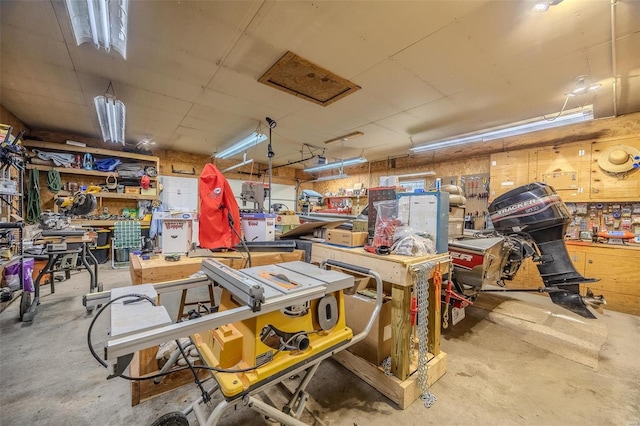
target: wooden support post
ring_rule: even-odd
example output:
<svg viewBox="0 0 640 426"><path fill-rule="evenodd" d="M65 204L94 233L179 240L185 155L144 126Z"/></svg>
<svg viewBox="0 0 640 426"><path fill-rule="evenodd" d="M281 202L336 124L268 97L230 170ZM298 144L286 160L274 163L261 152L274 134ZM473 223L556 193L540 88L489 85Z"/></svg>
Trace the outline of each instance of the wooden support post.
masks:
<svg viewBox="0 0 640 426"><path fill-rule="evenodd" d="M411 335L410 313L411 287L393 284L392 289L392 307L391 316L392 338L391 367L393 375L404 381L410 375L410 356L409 358Z"/></svg>

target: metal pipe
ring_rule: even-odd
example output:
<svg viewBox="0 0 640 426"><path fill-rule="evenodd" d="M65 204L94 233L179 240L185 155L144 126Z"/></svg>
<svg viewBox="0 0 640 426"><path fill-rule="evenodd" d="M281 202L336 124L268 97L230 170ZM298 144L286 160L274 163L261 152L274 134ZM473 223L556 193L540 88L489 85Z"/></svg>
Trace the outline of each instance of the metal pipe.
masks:
<svg viewBox="0 0 640 426"><path fill-rule="evenodd" d="M617 63L616 55L617 57L616 40L616 28L615 13L617 2L617 0L611 0L610 14L611 24L611 46L612 68L612 79L613 101L613 116L617 118L617 68L616 61Z"/></svg>

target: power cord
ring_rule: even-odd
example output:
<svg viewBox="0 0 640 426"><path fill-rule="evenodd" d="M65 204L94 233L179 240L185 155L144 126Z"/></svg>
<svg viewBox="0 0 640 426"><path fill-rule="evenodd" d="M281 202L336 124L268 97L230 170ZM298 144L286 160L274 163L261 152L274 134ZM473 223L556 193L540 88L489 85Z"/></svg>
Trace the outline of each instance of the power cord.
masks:
<svg viewBox="0 0 640 426"><path fill-rule="evenodd" d="M229 224L234 233L239 239L247 254L248 264L248 268L252 267L252 263L251 254L247 246L245 241L235 228L233 218L230 212L229 211L227 212L228 220Z"/></svg>
<svg viewBox="0 0 640 426"><path fill-rule="evenodd" d="M51 169L47 175L47 186L50 191L54 193L58 192L62 189L62 185L60 173L56 169Z"/></svg>
<svg viewBox="0 0 640 426"><path fill-rule="evenodd" d="M29 188L27 194L26 221L31 224L37 223L40 219L41 213L40 188L39 187L39 171L36 169L31 169L29 175Z"/></svg>
<svg viewBox="0 0 640 426"><path fill-rule="evenodd" d="M224 373L240 373L252 371L265 365L273 360L277 354L286 349L293 340L301 335L307 335L319 332L323 330L315 330L307 332L305 331L294 334L270 357L265 359L265 361L255 365L255 366L238 369L229 369L213 367L201 365L192 365L183 352L183 356L189 366L176 369L163 373L141 377L133 377L122 374L117 376L127 380L134 381L152 380L166 376L175 372L182 371L189 369L193 372L194 370L201 369ZM126 301L125 303L133 303L145 300L155 306L155 302L146 295L134 293L120 296L104 304L98 311L89 326L87 334L87 342L90 353L99 364L108 369L108 364L100 358L93 348L91 336L93 328L97 320L108 306L118 300L129 297L136 297L136 300ZM178 345L182 353L183 349Z"/></svg>

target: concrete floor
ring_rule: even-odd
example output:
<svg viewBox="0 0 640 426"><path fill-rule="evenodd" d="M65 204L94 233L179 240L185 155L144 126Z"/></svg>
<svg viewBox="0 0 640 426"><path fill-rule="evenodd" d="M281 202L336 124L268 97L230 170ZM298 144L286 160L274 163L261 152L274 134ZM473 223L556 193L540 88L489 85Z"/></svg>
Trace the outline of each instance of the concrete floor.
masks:
<svg viewBox="0 0 640 426"><path fill-rule="evenodd" d="M483 307L468 308L466 320L443 334L442 347L448 354L448 372L430 389L439 400L428 410L418 400L406 410L401 410L374 389L332 360L323 362L309 389L311 396L302 420L317 425L365 425L388 424L421 425L427 423L454 424L593 424L640 425L640 317L607 311L595 321L607 328L607 337L600 351L597 371L524 341L520 330L492 321L490 311L506 299L502 296L484 295ZM48 287L42 287L44 295L33 324L18 322L18 303L14 303L0 314L0 425L50 424L99 425L149 425L162 414L183 408L198 395L196 385L189 385L134 407L130 407L130 385L123 379L106 380L107 373L88 353L86 339L87 329L91 320L81 303L82 294L88 291L88 274L83 272L74 274L71 280L57 284L56 294L50 294ZM231 425L270 424L251 410L228 411L223 423ZM114 271L102 265L99 277L107 289L129 284L128 270ZM547 298L525 294L522 299L532 306L556 312ZM102 324L96 328L95 340L100 341L106 327ZM281 398L276 389L264 397L278 402Z"/></svg>

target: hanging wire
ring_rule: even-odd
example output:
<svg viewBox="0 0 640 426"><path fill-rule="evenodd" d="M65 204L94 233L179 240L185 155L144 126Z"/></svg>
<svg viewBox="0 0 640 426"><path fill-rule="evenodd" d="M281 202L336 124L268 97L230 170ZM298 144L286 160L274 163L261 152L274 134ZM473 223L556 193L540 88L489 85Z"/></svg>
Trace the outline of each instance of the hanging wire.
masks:
<svg viewBox="0 0 640 426"><path fill-rule="evenodd" d="M111 89L112 94L114 98L116 97L115 90L113 86L111 81L110 80L106 91L105 94L108 94L110 89Z"/></svg>
<svg viewBox="0 0 640 426"><path fill-rule="evenodd" d="M543 118L547 121L553 121L560 117L563 113L565 109L567 104L570 97L569 95L566 95L566 97L563 105L559 113L552 118L549 118L545 115L543 115Z"/></svg>

